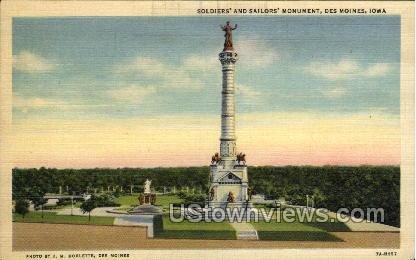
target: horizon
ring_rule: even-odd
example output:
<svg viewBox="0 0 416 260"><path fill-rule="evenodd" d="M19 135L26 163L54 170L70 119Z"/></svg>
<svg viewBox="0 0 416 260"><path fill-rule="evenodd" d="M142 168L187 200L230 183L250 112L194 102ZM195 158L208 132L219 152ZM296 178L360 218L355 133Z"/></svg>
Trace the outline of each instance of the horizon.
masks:
<svg viewBox="0 0 416 260"><path fill-rule="evenodd" d="M211 155L219 151L221 97L221 66L217 56L223 46L223 33L218 26L228 20L239 25L233 36L235 48L240 58L236 65L236 119L237 151L247 154L247 165L400 165L400 16L346 16L228 17L211 16L207 17L82 17L60 18L13 18L13 166L35 168L45 165L61 168L116 168L140 165L145 168L164 167L193 167L210 164Z"/></svg>

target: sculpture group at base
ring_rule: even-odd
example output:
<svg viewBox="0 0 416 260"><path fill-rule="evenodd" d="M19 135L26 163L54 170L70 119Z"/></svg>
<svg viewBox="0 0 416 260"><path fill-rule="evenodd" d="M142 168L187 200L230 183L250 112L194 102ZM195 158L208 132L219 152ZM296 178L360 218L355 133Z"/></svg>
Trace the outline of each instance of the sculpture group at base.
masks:
<svg viewBox="0 0 416 260"><path fill-rule="evenodd" d="M151 189L151 181L147 179L146 180L143 188L144 192L140 194L138 198L139 202L139 205L128 212L129 214L138 215L156 215L161 214L164 212L159 207L155 206L156 200L156 193L152 192Z"/></svg>
<svg viewBox="0 0 416 260"><path fill-rule="evenodd" d="M156 202L156 194L147 194L141 193L143 194L140 194L138 198L139 202L139 205L147 204L154 205Z"/></svg>
<svg viewBox="0 0 416 260"><path fill-rule="evenodd" d="M241 152L236 156L236 161L238 165L241 165L241 162L244 166L246 162L245 156L247 156ZM221 158L218 152L212 156L211 162L212 166L213 164L217 164L221 162Z"/></svg>
<svg viewBox="0 0 416 260"><path fill-rule="evenodd" d="M147 204L148 205L154 205L156 202L156 194L151 192L151 187L150 189L151 181L147 179L146 180L144 184L144 192L140 194L138 198L139 202L139 205Z"/></svg>

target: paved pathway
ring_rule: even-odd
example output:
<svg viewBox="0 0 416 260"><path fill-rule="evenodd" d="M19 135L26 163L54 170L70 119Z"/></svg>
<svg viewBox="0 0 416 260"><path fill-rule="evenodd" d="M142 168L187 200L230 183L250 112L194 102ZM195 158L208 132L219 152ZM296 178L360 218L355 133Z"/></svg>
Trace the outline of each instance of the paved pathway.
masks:
<svg viewBox="0 0 416 260"><path fill-rule="evenodd" d="M101 207L99 208L95 208L95 209L91 211L91 216L101 216L116 217L120 216L120 214L110 213L106 211L114 209L114 207ZM85 215L88 213L84 214L83 214L80 208L77 208L75 207L71 210L71 208L67 208L56 210L58 216L59 215L71 215L71 211L72 212L72 215Z"/></svg>
<svg viewBox="0 0 416 260"><path fill-rule="evenodd" d="M113 225L118 226L136 226L147 227L147 233L148 237L153 237L153 215L135 215L119 214L107 212L107 210L111 210L115 207L102 207L100 208L96 208L91 212L91 216L115 217ZM57 215L71 215L71 208L65 208L57 211ZM85 216L79 208L72 208L72 215L83 215Z"/></svg>
<svg viewBox="0 0 416 260"><path fill-rule="evenodd" d="M132 215L127 215L123 216L123 215L115 218L114 223L114 225L119 226L136 226L147 227L147 235L150 239L154 237L153 226L153 216L151 215L142 215L138 216Z"/></svg>
<svg viewBox="0 0 416 260"><path fill-rule="evenodd" d="M258 240L258 236L257 231L250 223L242 222L230 222L231 226L236 230L236 235L238 240Z"/></svg>

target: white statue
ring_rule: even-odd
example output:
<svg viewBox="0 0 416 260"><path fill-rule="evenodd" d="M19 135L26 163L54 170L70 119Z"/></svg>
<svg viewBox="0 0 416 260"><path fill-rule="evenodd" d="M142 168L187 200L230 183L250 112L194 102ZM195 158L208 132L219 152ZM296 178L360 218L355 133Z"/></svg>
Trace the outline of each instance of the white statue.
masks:
<svg viewBox="0 0 416 260"><path fill-rule="evenodd" d="M151 187L150 189L151 181L147 179L146 180L144 184L144 193L151 193Z"/></svg>

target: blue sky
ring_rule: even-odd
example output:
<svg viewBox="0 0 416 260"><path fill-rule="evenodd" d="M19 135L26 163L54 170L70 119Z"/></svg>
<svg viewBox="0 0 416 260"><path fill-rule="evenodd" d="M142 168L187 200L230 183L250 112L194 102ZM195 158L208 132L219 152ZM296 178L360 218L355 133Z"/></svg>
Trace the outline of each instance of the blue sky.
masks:
<svg viewBox="0 0 416 260"><path fill-rule="evenodd" d="M13 123L15 167L142 167L208 165L213 153L218 151L220 130L221 70L218 54L222 50L224 38L219 26L229 20L239 25L233 36L235 48L239 55L236 70L238 151L246 152L249 165L321 165L400 164L400 16L348 16L314 17L302 16L268 17L86 17L62 18L14 18L13 23Z"/></svg>
<svg viewBox="0 0 416 260"><path fill-rule="evenodd" d="M246 113L311 111L321 113L370 113L375 110L399 115L400 99L400 16L370 17L314 17L300 16L295 17L92 17L56 18L14 18L13 23L13 53L14 57L13 86L15 101L13 115L15 119L45 116L56 118L92 117L113 118L124 118L157 115L193 114L197 115L219 114L220 104L221 72L217 54L222 50L223 33L218 26L228 19L239 25L234 34L235 48L240 57L237 65L238 113Z"/></svg>

